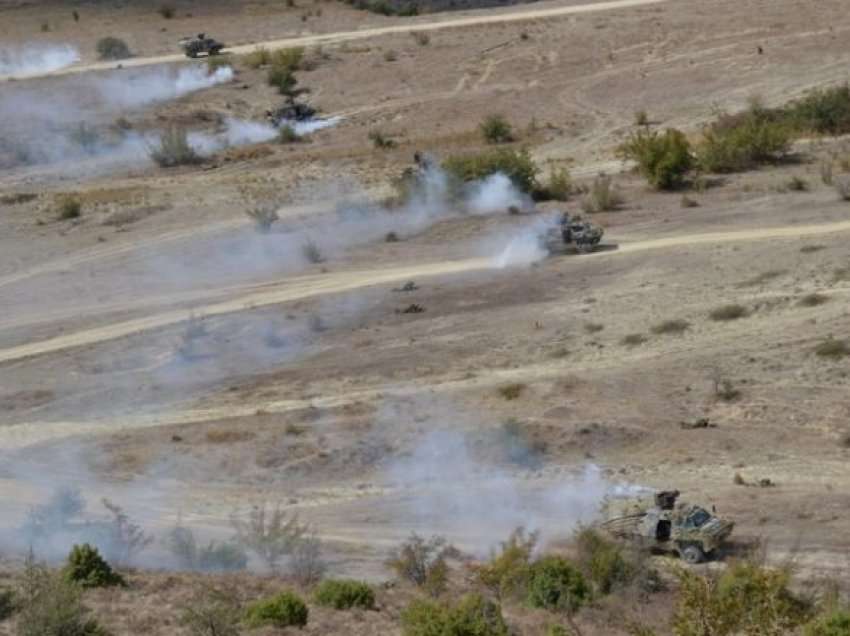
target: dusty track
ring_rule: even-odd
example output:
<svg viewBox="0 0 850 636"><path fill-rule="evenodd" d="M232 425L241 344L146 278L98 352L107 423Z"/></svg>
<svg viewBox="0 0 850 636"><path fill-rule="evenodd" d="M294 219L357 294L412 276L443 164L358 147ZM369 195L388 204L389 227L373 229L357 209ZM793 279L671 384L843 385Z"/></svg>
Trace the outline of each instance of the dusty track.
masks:
<svg viewBox="0 0 850 636"><path fill-rule="evenodd" d="M496 267L492 259L478 258L381 270L370 270L306 276L259 288L255 285L250 292L232 299L188 310L175 310L27 344L0 350L0 363L7 362L118 338L183 322L193 314L208 316L225 314L328 294L339 293L382 284L387 284L421 277L458 274ZM707 233L669 237L623 244L617 251L601 252L591 256L597 258L640 251L706 244L774 239L783 239L850 231L850 220L835 223Z"/></svg>
<svg viewBox="0 0 850 636"><path fill-rule="evenodd" d="M282 48L336 43L396 34L402 34L414 31L427 31L552 18L568 15L580 14L628 8L661 3L669 0L610 0L606 2L599 2L548 9L531 10L492 14L477 15L460 18L449 18L427 22L412 21L402 25L316 35L260 42L232 47L226 50L232 54L242 54L250 52L259 46L274 50ZM117 62L112 61L78 66L73 66L44 74L19 75L14 78L18 80L37 77L75 74L116 68ZM132 58L119 63L123 67L133 67L185 61L186 56L178 54L160 56ZM0 81L10 80L11 76L0 76Z"/></svg>

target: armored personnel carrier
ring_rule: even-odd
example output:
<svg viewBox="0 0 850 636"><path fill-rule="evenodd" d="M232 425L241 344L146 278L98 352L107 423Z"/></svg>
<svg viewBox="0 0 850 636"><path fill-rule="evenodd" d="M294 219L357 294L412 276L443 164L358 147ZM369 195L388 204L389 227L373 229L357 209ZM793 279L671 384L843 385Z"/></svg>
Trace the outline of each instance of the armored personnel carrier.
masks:
<svg viewBox="0 0 850 636"><path fill-rule="evenodd" d="M568 212L563 212L559 219L557 228L552 228L545 238L546 247L550 253L562 252L565 247L574 246L576 250L582 253L592 252L600 242L605 232L602 228L584 220L579 216L571 217Z"/></svg>
<svg viewBox="0 0 850 636"><path fill-rule="evenodd" d="M677 553L686 563L694 564L700 563L711 557L732 532L734 526L733 522L721 519L698 505L677 502L679 490L657 492L650 496L608 498L603 505L603 519L597 527L618 539L628 541L647 548Z"/></svg>
<svg viewBox="0 0 850 636"><path fill-rule="evenodd" d="M217 55L221 52L225 45L212 38L207 37L202 33L193 38L183 38L179 43L186 56L190 58L196 58L203 54L210 56Z"/></svg>

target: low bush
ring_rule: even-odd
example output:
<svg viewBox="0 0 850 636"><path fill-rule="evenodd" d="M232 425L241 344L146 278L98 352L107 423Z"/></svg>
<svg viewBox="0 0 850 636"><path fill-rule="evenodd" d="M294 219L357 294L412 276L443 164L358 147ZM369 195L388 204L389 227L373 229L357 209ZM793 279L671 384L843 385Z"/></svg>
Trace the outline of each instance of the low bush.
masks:
<svg viewBox="0 0 850 636"><path fill-rule="evenodd" d="M175 7L171 4L164 4L159 7L158 12L164 19L172 19L175 15L176 11Z"/></svg>
<svg viewBox="0 0 850 636"><path fill-rule="evenodd" d="M180 622L192 636L239 636L240 632L239 628L242 617L242 612L237 601L233 598L233 594L213 590L195 598L183 608L180 618Z"/></svg>
<svg viewBox="0 0 850 636"><path fill-rule="evenodd" d="M282 144L288 144L295 143L301 140L293 127L287 124L280 127L278 132L277 141Z"/></svg>
<svg viewBox="0 0 850 636"><path fill-rule="evenodd" d="M591 598L591 590L581 572L570 562L561 556L544 556L533 562L529 570L526 601L531 607L540 608L572 614Z"/></svg>
<svg viewBox="0 0 850 636"><path fill-rule="evenodd" d="M65 197L60 202L59 207L58 218L61 220L67 220L76 219L81 216L81 202L76 197Z"/></svg>
<svg viewBox="0 0 850 636"><path fill-rule="evenodd" d="M481 583L502 599L525 597L533 552L539 536L536 532L528 533L522 528L516 528L506 541L502 542L498 553L494 554L489 561L477 568L477 576Z"/></svg>
<svg viewBox="0 0 850 636"><path fill-rule="evenodd" d="M651 331L656 334L680 334L690 328L690 322L680 319L670 320L664 321L655 325L651 329Z"/></svg>
<svg viewBox="0 0 850 636"><path fill-rule="evenodd" d="M823 134L838 135L850 132L850 86L844 85L815 90L804 97L790 104L783 109L788 119L800 130L806 132L810 131Z"/></svg>
<svg viewBox="0 0 850 636"><path fill-rule="evenodd" d="M114 571L110 565L104 560L97 549L87 544L73 546L63 573L66 579L84 588L90 588L120 586L125 586L126 583L121 575Z"/></svg>
<svg viewBox="0 0 850 636"><path fill-rule="evenodd" d="M15 594L13 590L4 589L0 589L0 623L13 615L17 609Z"/></svg>
<svg viewBox="0 0 850 636"><path fill-rule="evenodd" d="M525 389L527 388L525 384L521 383L512 383L499 387L498 392L505 400L513 400L519 398Z"/></svg>
<svg viewBox="0 0 850 636"><path fill-rule="evenodd" d="M662 133L644 128L633 133L620 147L621 157L636 162L640 173L653 188L664 190L671 190L681 186L687 174L694 166L689 142L682 132L674 129L669 129Z"/></svg>
<svg viewBox="0 0 850 636"><path fill-rule="evenodd" d="M245 213L253 222L256 229L261 233L269 233L273 224L280 218L274 205L259 205L254 207L246 209Z"/></svg>
<svg viewBox="0 0 850 636"><path fill-rule="evenodd" d="M798 303L799 305L807 307L813 307L821 305L829 301L829 296L817 293L812 293L802 297Z"/></svg>
<svg viewBox="0 0 850 636"><path fill-rule="evenodd" d="M35 563L31 556L27 560L17 601L18 611L16 630L17 636L108 636L106 632L95 619L90 617L87 608L83 605L81 587L69 581L63 576L52 573L44 566Z"/></svg>
<svg viewBox="0 0 850 636"><path fill-rule="evenodd" d="M272 66L268 69L267 78L267 82L269 86L276 88L281 95L288 95L292 93L297 85L297 81L291 68L280 66Z"/></svg>
<svg viewBox="0 0 850 636"><path fill-rule="evenodd" d="M737 304L728 304L717 308L711 311L709 315L710 318L715 321L730 321L745 317L749 315L749 310L744 306Z"/></svg>
<svg viewBox="0 0 850 636"><path fill-rule="evenodd" d="M577 564L580 569L593 585L598 594L607 594L611 592L617 587L621 587L629 583L635 577L635 570L633 566L626 558L620 546L604 537L597 531L591 528L582 528L576 534L575 539Z"/></svg>
<svg viewBox="0 0 850 636"><path fill-rule="evenodd" d="M586 213L590 214L615 210L623 203L623 199L610 176L603 174L599 174L594 180L582 201L582 210Z"/></svg>
<svg viewBox="0 0 850 636"><path fill-rule="evenodd" d="M475 154L457 155L451 156L443 162L443 167L451 176L462 181L472 181L481 179L496 173L502 173L509 177L515 186L522 191L529 193L535 191L538 187L537 177L538 169L528 150L498 149Z"/></svg>
<svg viewBox="0 0 850 636"><path fill-rule="evenodd" d="M546 184L535 194L535 198L543 200L568 201L575 189L570 173L566 168L555 169L551 167Z"/></svg>
<svg viewBox="0 0 850 636"><path fill-rule="evenodd" d="M373 130L369 132L368 137L376 149L391 149L397 147L397 142L379 130Z"/></svg>
<svg viewBox="0 0 850 636"><path fill-rule="evenodd" d="M249 53L243 55L241 59L244 64L250 68L256 69L269 64L271 60L271 53L266 47L259 46Z"/></svg>
<svg viewBox="0 0 850 636"><path fill-rule="evenodd" d="M621 341L622 344L628 346L636 346L645 343L648 339L644 334L638 333L630 334L623 337Z"/></svg>
<svg viewBox="0 0 850 636"><path fill-rule="evenodd" d="M309 263L316 264L324 262L325 258L318 245L310 239L308 239L302 244L301 248L302 254Z"/></svg>
<svg viewBox="0 0 850 636"><path fill-rule="evenodd" d="M387 566L401 578L423 588L434 596L439 595L445 588L447 582L448 570L447 557L451 550L444 538L436 535L427 540L414 533L387 559Z"/></svg>
<svg viewBox="0 0 850 636"><path fill-rule="evenodd" d="M307 624L309 613L308 607L298 595L289 591L285 591L273 597L255 602L248 606L245 613L245 622L250 627L259 627L268 625L279 628L292 626L302 627Z"/></svg>
<svg viewBox="0 0 850 636"><path fill-rule="evenodd" d="M149 157L161 167L169 168L184 165L192 165L202 162L201 158L190 144L188 138L188 134L185 128L177 127L171 127L160 135L158 143L149 149Z"/></svg>
<svg viewBox="0 0 850 636"><path fill-rule="evenodd" d="M836 609L819 616L805 627L803 632L804 636L850 636L850 610L842 609Z"/></svg>
<svg viewBox="0 0 850 636"><path fill-rule="evenodd" d="M314 593L315 602L319 605L330 607L339 610L358 608L369 610L375 607L375 594L371 587L366 583L354 580L338 579L329 579L321 583L316 589Z"/></svg>
<svg viewBox="0 0 850 636"><path fill-rule="evenodd" d="M790 147L792 128L785 122L779 121L769 112L756 106L738 116L720 116L717 121L705 129L703 138L696 151L698 163L701 169L710 172L734 172L750 169L760 164L775 162L787 153Z"/></svg>
<svg viewBox="0 0 850 636"><path fill-rule="evenodd" d="M121 60L131 57L131 53L129 47L126 42L118 38L112 37L104 37L97 41L96 48L99 57L104 60Z"/></svg>
<svg viewBox="0 0 850 636"><path fill-rule="evenodd" d="M415 600L403 611L401 617L403 636L508 636L512 633L504 619L499 605L477 594L471 594L464 597L456 604L447 604L429 600Z"/></svg>
<svg viewBox="0 0 850 636"><path fill-rule="evenodd" d="M493 144L504 143L508 143L514 140L512 127L505 117L497 113L486 118L480 125L480 130L485 142Z"/></svg>
<svg viewBox="0 0 850 636"><path fill-rule="evenodd" d="M815 353L820 357L826 358L839 359L850 355L850 344L843 340L839 340L831 337L818 344L815 348Z"/></svg>

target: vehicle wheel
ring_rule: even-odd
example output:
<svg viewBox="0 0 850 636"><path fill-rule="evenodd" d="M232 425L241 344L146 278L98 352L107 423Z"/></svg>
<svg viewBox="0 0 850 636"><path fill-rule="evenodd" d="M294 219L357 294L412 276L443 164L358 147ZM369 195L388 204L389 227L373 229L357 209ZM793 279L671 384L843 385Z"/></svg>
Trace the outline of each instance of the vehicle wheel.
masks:
<svg viewBox="0 0 850 636"><path fill-rule="evenodd" d="M680 550L681 558L687 563L692 565L702 563L705 559L705 555L701 548L697 545L691 545L686 546Z"/></svg>
<svg viewBox="0 0 850 636"><path fill-rule="evenodd" d="M587 241L582 243L577 243L577 247L580 253L591 253L594 249L595 245Z"/></svg>

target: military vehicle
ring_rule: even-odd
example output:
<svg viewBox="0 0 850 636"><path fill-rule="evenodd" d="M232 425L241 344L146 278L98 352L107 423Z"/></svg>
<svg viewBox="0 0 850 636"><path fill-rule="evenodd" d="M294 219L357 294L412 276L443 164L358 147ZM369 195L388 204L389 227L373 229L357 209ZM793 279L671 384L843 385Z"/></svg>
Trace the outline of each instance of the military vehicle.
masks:
<svg viewBox="0 0 850 636"><path fill-rule="evenodd" d="M615 538L632 542L642 547L677 553L686 563L697 564L716 554L716 550L732 532L735 523L719 518L698 505L677 502L679 490L657 492L649 496L607 498L603 506L603 520L597 526Z"/></svg>
<svg viewBox="0 0 850 636"><path fill-rule="evenodd" d="M603 229L589 222L582 220L581 216L570 217L569 213L563 212L558 222L558 227L550 230L545 239L549 252L556 253L562 250L563 246L574 246L579 252L586 253L592 252L600 242L604 233Z"/></svg>
<svg viewBox="0 0 850 636"><path fill-rule="evenodd" d="M309 120L315 117L317 110L308 104L303 102L297 102L294 100L289 100L280 108L266 111L266 117L271 124L277 127L290 122L299 122Z"/></svg>
<svg viewBox="0 0 850 636"><path fill-rule="evenodd" d="M186 56L192 58L197 58L199 55L204 54L211 56L219 54L225 45L212 38L208 38L203 32L194 38L183 38L179 43Z"/></svg>

